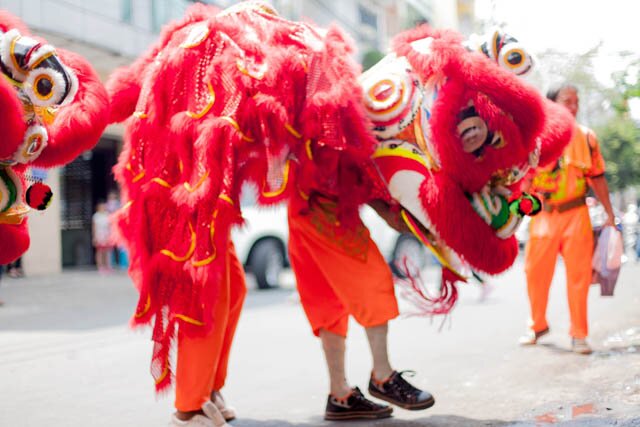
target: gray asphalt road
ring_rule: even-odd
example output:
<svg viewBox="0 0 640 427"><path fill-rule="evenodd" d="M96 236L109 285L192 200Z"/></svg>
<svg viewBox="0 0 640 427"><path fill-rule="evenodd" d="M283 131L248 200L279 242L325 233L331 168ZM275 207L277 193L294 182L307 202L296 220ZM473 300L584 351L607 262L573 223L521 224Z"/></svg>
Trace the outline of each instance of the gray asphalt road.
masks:
<svg viewBox="0 0 640 427"><path fill-rule="evenodd" d="M550 296L549 315L552 332L542 345L532 348L519 348L515 342L525 328L528 311L521 264L492 282L487 292L474 285L462 285L460 303L447 319L402 318L391 323L390 355L396 368L418 371L412 382L433 392L438 403L426 412L412 412L396 409L393 420L349 424L403 427L426 426L530 426L551 423L594 426L613 425L640 426L640 267L628 264L624 267L615 298L602 298L594 286L590 295L591 342L597 351L587 358L569 353L568 318L563 271L560 267ZM0 426L95 427L137 426L146 427L165 426L173 409L171 396L156 399L148 369L151 346L148 330L132 331L126 326L137 296L126 275L100 276L92 272L72 272L54 277L2 281L0 296L7 304L0 308ZM225 396L238 410L240 418L232 424L239 427L342 425L321 421L328 385L319 343L311 334L289 279L286 289L265 292L251 291L238 329ZM353 323L348 342L348 377L353 384L365 389L371 365L364 331Z"/></svg>

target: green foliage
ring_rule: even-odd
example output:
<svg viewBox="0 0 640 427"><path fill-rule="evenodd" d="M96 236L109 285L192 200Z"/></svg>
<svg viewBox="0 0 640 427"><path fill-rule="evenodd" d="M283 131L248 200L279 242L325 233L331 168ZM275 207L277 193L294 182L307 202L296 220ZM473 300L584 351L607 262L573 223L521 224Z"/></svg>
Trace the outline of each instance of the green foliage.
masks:
<svg viewBox="0 0 640 427"><path fill-rule="evenodd" d="M364 54L362 62L363 70L364 72L370 68L378 62L384 57L383 53L377 50L369 50Z"/></svg>
<svg viewBox="0 0 640 427"><path fill-rule="evenodd" d="M538 76L533 79L537 86L545 89L554 83L569 82L579 88L580 106L578 121L594 128L598 137L607 168L607 179L612 190L621 190L633 185L640 185L640 125L630 116L629 103L631 99L640 97L640 59L636 53L620 52L614 55L624 60L626 66L612 75L612 84L608 85L596 79L593 59L607 54L600 51L602 46L597 46L580 55L570 54L550 49L537 55Z"/></svg>
<svg viewBox="0 0 640 427"><path fill-rule="evenodd" d="M620 190L630 186L640 184L640 130L636 124L626 115L620 114L607 122L604 126L598 128L596 132L600 141L602 152L606 162L607 172L607 179L612 190L616 189Z"/></svg>
<svg viewBox="0 0 640 427"><path fill-rule="evenodd" d="M624 70L616 73L612 76L615 84L611 101L611 106L616 115L597 130L603 154L607 163L607 175L610 186L614 189L623 189L627 187L640 184L640 124L631 117L629 109L629 100L640 97L640 75L639 71L640 59L636 59Z"/></svg>

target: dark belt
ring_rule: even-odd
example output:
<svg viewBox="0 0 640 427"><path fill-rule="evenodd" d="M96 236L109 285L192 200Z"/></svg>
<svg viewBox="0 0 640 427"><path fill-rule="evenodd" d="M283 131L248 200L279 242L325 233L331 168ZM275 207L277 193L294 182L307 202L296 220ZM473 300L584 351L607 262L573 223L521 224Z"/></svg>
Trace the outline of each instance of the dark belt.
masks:
<svg viewBox="0 0 640 427"><path fill-rule="evenodd" d="M572 209L577 208L586 204L586 199L583 197L575 199L566 202L558 203L552 203L547 200L544 201L543 206L543 210L547 212L552 212L556 211L562 213L568 211Z"/></svg>

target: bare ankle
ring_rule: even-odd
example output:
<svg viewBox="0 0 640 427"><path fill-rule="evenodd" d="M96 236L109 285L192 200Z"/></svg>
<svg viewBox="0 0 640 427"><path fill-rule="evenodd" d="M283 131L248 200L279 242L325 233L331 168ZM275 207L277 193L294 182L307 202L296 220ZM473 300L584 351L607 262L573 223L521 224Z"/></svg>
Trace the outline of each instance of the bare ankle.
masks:
<svg viewBox="0 0 640 427"><path fill-rule="evenodd" d="M393 369L389 366L385 367L382 367L376 368L375 367L372 373L372 376L374 380L380 383L385 382L393 373Z"/></svg>
<svg viewBox="0 0 640 427"><path fill-rule="evenodd" d="M344 384L336 385L332 385L331 388L330 392L333 397L337 399L343 399L347 397L351 394L352 390L346 382Z"/></svg>

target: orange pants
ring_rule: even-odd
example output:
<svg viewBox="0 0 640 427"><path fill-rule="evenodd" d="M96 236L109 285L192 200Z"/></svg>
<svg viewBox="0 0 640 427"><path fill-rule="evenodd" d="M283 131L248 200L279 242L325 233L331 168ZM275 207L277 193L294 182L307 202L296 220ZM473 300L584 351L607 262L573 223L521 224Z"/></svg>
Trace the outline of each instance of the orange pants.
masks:
<svg viewBox="0 0 640 427"><path fill-rule="evenodd" d="M191 338L178 334L177 368L176 373L176 396L175 407L181 411L197 411L210 397L211 392L219 390L223 387L226 379L229 353L246 293L244 270L235 253L234 244L230 241L226 257L226 279L223 284L219 298L214 308L215 327L208 336L197 338Z"/></svg>
<svg viewBox="0 0 640 427"><path fill-rule="evenodd" d="M364 234L363 245L364 256L349 255L337 240L319 232L313 222L312 215L303 215L289 209L289 254L302 304L314 334L318 336L321 328L344 337L347 333L349 314L364 327L379 326L398 316L398 310L391 271L365 228L361 225Z"/></svg>
<svg viewBox="0 0 640 427"><path fill-rule="evenodd" d="M593 247L592 229L587 207L583 206L561 213L555 212L549 213L544 211L531 220L530 236L525 255L525 267L531 312L532 328L535 332L547 329L546 311L550 286L553 276L558 254L562 255L566 269L567 289L571 323L570 335L575 338L584 338L588 335L587 316L587 298L591 280Z"/></svg>

